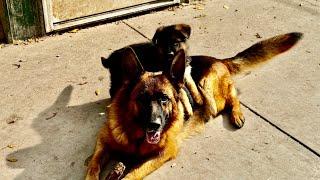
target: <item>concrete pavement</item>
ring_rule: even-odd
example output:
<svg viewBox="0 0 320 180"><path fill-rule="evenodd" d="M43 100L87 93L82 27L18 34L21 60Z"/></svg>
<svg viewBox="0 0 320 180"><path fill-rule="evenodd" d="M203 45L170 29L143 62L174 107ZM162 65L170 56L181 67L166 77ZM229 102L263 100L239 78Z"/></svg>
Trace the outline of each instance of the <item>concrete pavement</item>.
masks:
<svg viewBox="0 0 320 180"><path fill-rule="evenodd" d="M275 58L271 63L244 76L235 77L236 83L241 92L240 99L246 107L242 107L247 120L245 126L238 131L231 128L226 117L220 116L209 122L204 133L196 136L185 142L177 159L169 162L152 174L146 179L320 179L320 173L320 127L319 123L320 115L320 59L319 43L320 3L316 0L301 1L297 0L290 1L278 0L245 1L215 0L144 15L117 22L84 29L77 32L43 38L40 42L16 46L12 45L0 49L1 90L0 99L0 179L82 179L85 172L84 160L93 152L96 134L105 117L100 114L109 102L108 88L109 84L108 74L100 65L100 56L105 56L114 50L129 44L148 40L144 36L151 38L157 26L178 23L186 23L192 25L192 33L190 41L191 50L190 54L203 54L222 58L231 56L260 40L256 36L257 32L262 38L293 31L303 32L305 36L299 44L288 52ZM20 64L19 68L11 64ZM16 121L8 125L9 120Z"/></svg>

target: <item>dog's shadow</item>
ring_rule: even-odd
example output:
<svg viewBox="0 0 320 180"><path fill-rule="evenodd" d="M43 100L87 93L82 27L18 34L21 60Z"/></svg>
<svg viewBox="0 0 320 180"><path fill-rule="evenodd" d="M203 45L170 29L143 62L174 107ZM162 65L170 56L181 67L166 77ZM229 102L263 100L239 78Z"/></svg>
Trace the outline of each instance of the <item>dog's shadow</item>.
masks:
<svg viewBox="0 0 320 180"><path fill-rule="evenodd" d="M17 159L17 162L7 162L8 166L13 169L23 169L22 173L18 175L15 179L19 180L28 179L83 179L84 177L86 168L84 164L85 159L92 153L96 140L96 135L105 120L105 115L100 114L105 111L105 107L110 103L110 99L102 100L81 105L73 106L68 106L69 101L73 90L73 86L67 86L60 94L56 101L51 106L40 113L33 121L31 126L39 135L37 140L40 144L27 148L18 150L8 155L6 159Z"/></svg>

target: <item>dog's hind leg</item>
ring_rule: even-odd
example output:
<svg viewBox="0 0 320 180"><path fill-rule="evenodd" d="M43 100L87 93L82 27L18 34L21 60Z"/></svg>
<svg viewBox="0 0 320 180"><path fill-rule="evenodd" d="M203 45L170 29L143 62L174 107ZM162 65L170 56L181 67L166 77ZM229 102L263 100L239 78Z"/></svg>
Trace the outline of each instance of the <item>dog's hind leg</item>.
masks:
<svg viewBox="0 0 320 180"><path fill-rule="evenodd" d="M228 94L228 100L227 98L228 103L231 108L231 123L238 128L240 128L244 125L245 119L240 107L240 102L237 96L237 91L235 87L234 86L233 82L231 82L229 83Z"/></svg>
<svg viewBox="0 0 320 180"><path fill-rule="evenodd" d="M107 127L105 125L100 131L99 136L98 134L97 142L96 144L94 153L88 165L87 174L85 179L88 180L99 180L99 176L101 169L102 165L109 160L110 156L106 149L106 144L104 140L105 136L104 129L105 128Z"/></svg>

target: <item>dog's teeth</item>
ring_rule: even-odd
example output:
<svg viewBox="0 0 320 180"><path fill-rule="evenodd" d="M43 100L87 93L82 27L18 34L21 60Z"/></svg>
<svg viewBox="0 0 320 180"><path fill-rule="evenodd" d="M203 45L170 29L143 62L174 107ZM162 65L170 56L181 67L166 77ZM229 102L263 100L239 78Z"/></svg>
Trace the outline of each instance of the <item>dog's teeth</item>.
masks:
<svg viewBox="0 0 320 180"><path fill-rule="evenodd" d="M161 124L161 118L159 116L157 119L156 117L155 123L160 124Z"/></svg>

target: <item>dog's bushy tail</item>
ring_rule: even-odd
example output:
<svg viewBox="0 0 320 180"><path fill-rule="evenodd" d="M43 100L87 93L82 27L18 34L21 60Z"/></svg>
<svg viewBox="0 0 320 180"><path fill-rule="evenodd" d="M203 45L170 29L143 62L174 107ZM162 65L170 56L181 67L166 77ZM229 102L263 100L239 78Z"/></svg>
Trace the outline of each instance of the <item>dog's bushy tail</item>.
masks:
<svg viewBox="0 0 320 180"><path fill-rule="evenodd" d="M262 65L267 62L275 56L284 52L288 50L296 44L303 36L303 34L299 32L294 32L286 34L279 35L266 40L261 41L255 44L249 48L239 53L235 56L231 58L224 60L224 65L225 63L232 74L236 74L244 72L256 67L257 66Z"/></svg>

